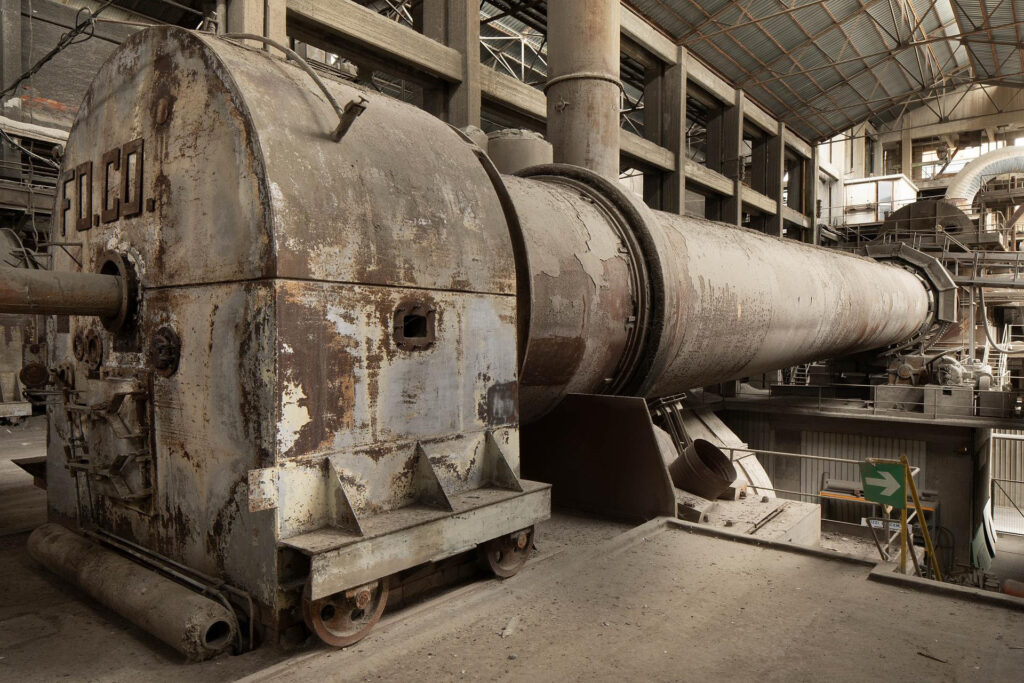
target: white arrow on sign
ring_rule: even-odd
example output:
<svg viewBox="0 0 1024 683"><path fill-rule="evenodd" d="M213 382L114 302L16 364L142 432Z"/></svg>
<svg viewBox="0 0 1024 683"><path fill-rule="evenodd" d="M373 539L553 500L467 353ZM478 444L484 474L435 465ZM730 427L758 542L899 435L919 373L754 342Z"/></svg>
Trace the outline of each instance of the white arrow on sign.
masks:
<svg viewBox="0 0 1024 683"><path fill-rule="evenodd" d="M881 489L881 495L886 496L892 496L900 487L899 481L889 472L884 470L880 472L882 478L865 478L864 483L869 486L876 487Z"/></svg>

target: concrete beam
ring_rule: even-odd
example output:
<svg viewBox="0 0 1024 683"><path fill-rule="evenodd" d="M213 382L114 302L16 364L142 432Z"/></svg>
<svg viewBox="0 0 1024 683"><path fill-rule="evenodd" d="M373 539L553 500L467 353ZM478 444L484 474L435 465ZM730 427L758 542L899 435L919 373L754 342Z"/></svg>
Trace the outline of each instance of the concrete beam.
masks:
<svg viewBox="0 0 1024 683"><path fill-rule="evenodd" d="M734 181L709 168L690 159L685 159L684 169L688 185L697 186L724 196L732 196L735 189Z"/></svg>
<svg viewBox="0 0 1024 683"><path fill-rule="evenodd" d="M744 114L747 120L755 125L769 135L775 135L778 129L779 122L758 105L747 95L745 99Z"/></svg>
<svg viewBox="0 0 1024 683"><path fill-rule="evenodd" d="M812 158L813 150L812 146L787 127L785 137L785 143L790 149L803 158L808 159Z"/></svg>
<svg viewBox="0 0 1024 683"><path fill-rule="evenodd" d="M810 227L811 223L810 219L802 214L798 211L788 206L784 206L781 215L784 220L795 224L805 229Z"/></svg>
<svg viewBox="0 0 1024 683"><path fill-rule="evenodd" d="M761 212L768 214L772 217L775 217L778 211L778 202L770 197L760 193L746 185L741 185L741 202ZM781 230L778 234L774 233L768 233L777 236L781 236Z"/></svg>
<svg viewBox="0 0 1024 683"><path fill-rule="evenodd" d="M619 137L621 154L632 158L662 171L674 171L676 163L676 156L673 152L631 132L620 129Z"/></svg>
<svg viewBox="0 0 1024 683"><path fill-rule="evenodd" d="M18 121L0 115L0 129L15 137L24 137L54 143L62 144L66 142L68 137L68 132L63 130L39 125L31 123Z"/></svg>
<svg viewBox="0 0 1024 683"><path fill-rule="evenodd" d="M666 64L675 64L677 59L677 47L674 42L661 33L644 19L623 4L621 12L621 33L648 51Z"/></svg>
<svg viewBox="0 0 1024 683"><path fill-rule="evenodd" d="M838 181L842 178L842 174L839 169L818 157L818 165L820 173L827 175L834 181Z"/></svg>
<svg viewBox="0 0 1024 683"><path fill-rule="evenodd" d="M723 103L728 106L735 104L736 98L736 90L723 79L713 72L696 58L691 55L687 63L687 75L689 81L698 85Z"/></svg>
<svg viewBox="0 0 1024 683"><path fill-rule="evenodd" d="M879 135L877 140L881 143L889 143L901 140L904 133L908 133L914 138L934 137L971 130L977 130L1011 124L1020 123L1022 114L1018 111L1007 112L952 120L946 122L914 127L913 129L890 131Z"/></svg>
<svg viewBox="0 0 1024 683"><path fill-rule="evenodd" d="M287 0L288 22L296 22L330 34L354 46L367 50L373 54L411 66L417 70L450 82L461 83L464 77L463 56L456 50L348 0L326 3L319 0Z"/></svg>
<svg viewBox="0 0 1024 683"><path fill-rule="evenodd" d="M545 121L547 110L546 98L542 92L519 80L490 68L484 67L480 71L480 85L482 96L486 99L503 106L536 119L541 122Z"/></svg>

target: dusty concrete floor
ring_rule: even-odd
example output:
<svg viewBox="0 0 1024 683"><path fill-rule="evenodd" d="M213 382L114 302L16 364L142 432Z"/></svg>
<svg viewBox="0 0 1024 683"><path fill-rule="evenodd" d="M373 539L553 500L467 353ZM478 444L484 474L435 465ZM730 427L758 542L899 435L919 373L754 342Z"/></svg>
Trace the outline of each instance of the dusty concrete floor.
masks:
<svg viewBox="0 0 1024 683"><path fill-rule="evenodd" d="M1024 662L1024 613L867 581L868 566L706 537L675 528L628 527L558 514L538 532L538 553L525 570L509 581L479 580L387 615L367 640L338 652L313 644L291 654L269 649L199 664L182 664L180 657L36 567L23 549L27 533L0 535L0 681L73 680L90 681L151 680L156 681L297 680L719 680L727 677L760 680L857 680L874 679L1018 681ZM0 464L0 491L17 491L29 478ZM0 433L0 461L32 440ZM7 497L0 498L0 514L5 520L30 519L41 511L23 509L11 516Z"/></svg>
<svg viewBox="0 0 1024 683"><path fill-rule="evenodd" d="M46 429L45 419L41 416L26 420L17 426L0 425L0 536L34 528L45 521L45 493L33 485L32 478L11 461L15 459L45 455Z"/></svg>
<svg viewBox="0 0 1024 683"><path fill-rule="evenodd" d="M513 580L467 588L383 626L357 646L344 651L307 653L253 676L251 680L294 681L331 677L350 680L721 680L727 678L751 680L950 680L1018 681L1024 662L1024 613L867 581L867 566L763 548L668 529L626 533L588 553L560 556L534 564ZM509 638L499 635L513 619L517 627Z"/></svg>
<svg viewBox="0 0 1024 683"><path fill-rule="evenodd" d="M1011 579L1024 582L1024 536L1002 533L998 537L996 547L996 557L993 561L990 571L1001 579Z"/></svg>

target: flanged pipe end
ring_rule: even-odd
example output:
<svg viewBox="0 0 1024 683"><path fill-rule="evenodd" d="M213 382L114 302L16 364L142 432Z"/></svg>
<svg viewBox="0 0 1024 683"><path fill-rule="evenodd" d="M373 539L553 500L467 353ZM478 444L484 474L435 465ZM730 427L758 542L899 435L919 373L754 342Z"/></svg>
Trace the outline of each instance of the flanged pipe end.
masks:
<svg viewBox="0 0 1024 683"><path fill-rule="evenodd" d="M115 252L107 252L104 256L104 260L100 268L100 274L115 276L120 279L122 294L120 308L116 314L101 318L101 322L109 332L116 333L126 329L133 325L136 321L139 282L137 272L130 260L122 254Z"/></svg>

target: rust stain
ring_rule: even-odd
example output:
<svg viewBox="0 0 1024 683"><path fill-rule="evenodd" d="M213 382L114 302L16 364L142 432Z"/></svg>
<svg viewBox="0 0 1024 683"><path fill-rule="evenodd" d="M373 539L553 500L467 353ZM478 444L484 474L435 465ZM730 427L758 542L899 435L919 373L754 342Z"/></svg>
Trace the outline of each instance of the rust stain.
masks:
<svg viewBox="0 0 1024 683"><path fill-rule="evenodd" d="M528 350L528 360L521 380L524 385L535 386L554 386L564 384L573 378L582 360L586 345L585 339L580 338L554 337L531 340Z"/></svg>

